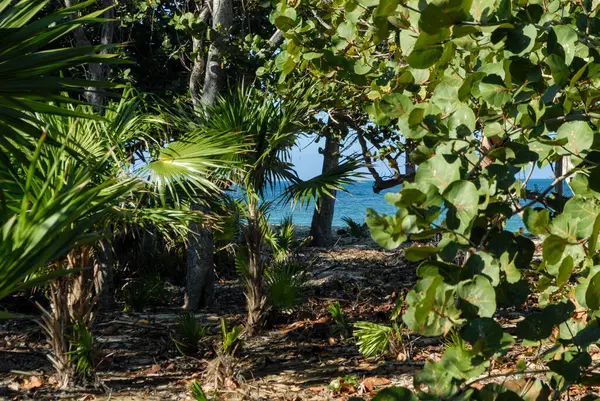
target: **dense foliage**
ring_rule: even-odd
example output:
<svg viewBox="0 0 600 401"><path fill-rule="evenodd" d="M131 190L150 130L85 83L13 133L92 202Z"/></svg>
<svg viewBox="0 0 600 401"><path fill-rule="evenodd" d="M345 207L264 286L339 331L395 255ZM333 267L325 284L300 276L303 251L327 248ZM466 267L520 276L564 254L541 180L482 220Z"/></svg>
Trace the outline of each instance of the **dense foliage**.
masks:
<svg viewBox="0 0 600 401"><path fill-rule="evenodd" d="M286 44L272 67L282 83L297 71L331 81L346 82L374 124L393 125L399 147L414 143L411 160L418 165L414 179L386 200L399 208L393 217L369 211L367 221L374 239L390 250L408 241L442 236L437 245L408 247L404 253L409 260L420 261L417 286L408 294L403 320L410 329L425 336L438 336L458 328L468 347L449 347L439 363L428 363L414 379L421 399L492 399L492 394L504 393L503 398L522 399L516 394L492 384L477 389L478 378L516 342L541 349L531 366L519 366L504 375L530 377L537 392L532 399L550 389L557 394L568 391L571 385L592 382L598 378L588 350L600 337L597 315L600 304L597 245L600 222L598 215L598 158L600 147L597 134L600 67L598 1L524 0L406 0L343 0L331 2L309 1L293 5L282 1L274 14L275 24L285 32ZM518 323L515 331L503 327L498 320L499 312L523 304L534 291L541 309ZM530 236L504 230L507 219L520 214L529 232L543 239L542 260L533 260L535 245ZM556 176L551 185L537 192L526 189L533 170L551 164ZM567 178L575 195L565 199L560 189ZM533 374L547 374L547 385L534 379Z"/></svg>

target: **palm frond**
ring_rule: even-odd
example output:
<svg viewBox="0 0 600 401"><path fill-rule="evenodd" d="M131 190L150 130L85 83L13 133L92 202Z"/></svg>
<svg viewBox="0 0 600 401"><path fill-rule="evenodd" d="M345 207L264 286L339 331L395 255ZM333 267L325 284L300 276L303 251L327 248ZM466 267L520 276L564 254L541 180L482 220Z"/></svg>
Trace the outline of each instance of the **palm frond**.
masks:
<svg viewBox="0 0 600 401"><path fill-rule="evenodd" d="M318 200L322 197L334 197L334 191L342 191L347 192L345 186L354 182L363 174L356 171L360 166L355 160L347 160L334 168L320 175L305 181L299 180L291 184L282 195L282 199L286 202L293 202L299 204L301 208L307 206L313 201L318 208Z"/></svg>
<svg viewBox="0 0 600 401"><path fill-rule="evenodd" d="M45 113L86 117L84 115L49 102L60 100L61 103L71 102L76 103L77 99L71 99L58 95L62 91L81 92L92 86L98 91L118 87L112 83L82 80L59 76L60 71L93 62L109 63L124 62L117 59L116 54L99 54L101 50L106 50L108 46L93 46L87 47L44 49L74 29L85 24L102 21L99 17L106 10L99 10L81 17L75 16L79 11L95 2L91 0L80 3L73 7L60 9L43 17L36 19L40 11L49 4L49 0L22 0L17 2L7 1L3 2L0 13L0 34L3 38L0 42L0 125L2 132L0 139L0 152L20 152L25 148L32 151L35 147L35 142L43 135L34 113ZM53 138L49 138L47 143L54 144Z"/></svg>
<svg viewBox="0 0 600 401"><path fill-rule="evenodd" d="M354 335L357 339L357 344L359 347L359 352L366 357L371 357L380 355L385 353L388 351L393 333L393 328L389 326L367 322L357 322L354 326Z"/></svg>

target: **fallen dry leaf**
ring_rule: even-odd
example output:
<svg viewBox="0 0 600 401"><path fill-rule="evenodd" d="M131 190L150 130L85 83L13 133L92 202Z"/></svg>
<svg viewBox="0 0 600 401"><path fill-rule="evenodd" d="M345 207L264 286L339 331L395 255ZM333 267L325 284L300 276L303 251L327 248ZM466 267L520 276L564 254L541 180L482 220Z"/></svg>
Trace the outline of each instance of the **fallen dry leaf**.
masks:
<svg viewBox="0 0 600 401"><path fill-rule="evenodd" d="M324 387L309 387L308 390L314 392L320 392L324 391Z"/></svg>
<svg viewBox="0 0 600 401"><path fill-rule="evenodd" d="M385 385L390 383L390 380L386 378L380 377L368 377L362 383L365 388L368 392L370 392L374 391L375 387Z"/></svg>
<svg viewBox="0 0 600 401"><path fill-rule="evenodd" d="M35 376L31 376L29 379L25 379L25 381L20 386L20 390L28 391L37 388L42 387L44 383L43 382L39 377Z"/></svg>
<svg viewBox="0 0 600 401"><path fill-rule="evenodd" d="M157 364L153 365L152 366L150 369L150 373L154 374L159 372L161 369L160 365L155 365Z"/></svg>

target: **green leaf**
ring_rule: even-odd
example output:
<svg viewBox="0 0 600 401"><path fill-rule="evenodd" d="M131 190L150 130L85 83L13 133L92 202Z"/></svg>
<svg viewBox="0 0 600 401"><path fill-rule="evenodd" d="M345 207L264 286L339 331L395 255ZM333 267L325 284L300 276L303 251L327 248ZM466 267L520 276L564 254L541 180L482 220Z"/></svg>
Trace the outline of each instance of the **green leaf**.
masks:
<svg viewBox="0 0 600 401"><path fill-rule="evenodd" d="M504 136L505 130L501 124L497 122L493 122L485 125L484 130L484 136L488 138L494 137L496 136L500 137Z"/></svg>
<svg viewBox="0 0 600 401"><path fill-rule="evenodd" d="M523 215L523 221L528 231L530 231L532 234L539 235L547 234L550 220L550 215L548 210L544 209L540 209L526 208Z"/></svg>
<svg viewBox="0 0 600 401"><path fill-rule="evenodd" d="M525 319L517 323L516 330L518 337L532 341L539 341L548 338L552 333L553 327L562 323L569 319L570 316L575 309L575 306L569 301L564 301L557 304L553 304L548 306L540 313L526 316Z"/></svg>
<svg viewBox="0 0 600 401"><path fill-rule="evenodd" d="M378 392L372 399L372 401L418 401L417 397L408 389L403 387L388 387Z"/></svg>
<svg viewBox="0 0 600 401"><path fill-rule="evenodd" d="M482 276L476 276L474 279L460 283L457 289L457 294L461 301L461 306L463 310L467 310L482 317L492 317L496 309L496 297L494 289L488 279Z"/></svg>
<svg viewBox="0 0 600 401"><path fill-rule="evenodd" d="M556 280L557 286L561 286L568 282L571 276L574 266L574 262L572 257L569 255L563 259L559 268L559 273Z"/></svg>
<svg viewBox="0 0 600 401"><path fill-rule="evenodd" d="M303 59L307 60L311 60L323 57L323 53L319 52L307 52L302 55Z"/></svg>
<svg viewBox="0 0 600 401"><path fill-rule="evenodd" d="M565 62L567 66L571 64L575 55L575 48L578 41L578 36L576 31L569 26L565 25L552 26L557 38L557 42L562 46L565 53Z"/></svg>
<svg viewBox="0 0 600 401"><path fill-rule="evenodd" d="M428 387L429 391L429 394L434 395L442 399L447 399L457 392L457 388L454 376L440 363L427 361L423 369L419 372L415 374L414 381L415 387L424 385Z"/></svg>
<svg viewBox="0 0 600 401"><path fill-rule="evenodd" d="M463 380L467 380L481 375L486 369L488 365L488 361L482 361L472 350L468 350L460 346L453 346L446 349L442 358L439 363L444 366L445 369L455 377Z"/></svg>
<svg viewBox="0 0 600 401"><path fill-rule="evenodd" d="M425 186L433 185L441 192L445 191L452 183L460 179L460 162L456 156L448 156L440 154L437 154L420 165L417 170L415 180L423 190Z"/></svg>
<svg viewBox="0 0 600 401"><path fill-rule="evenodd" d="M567 216L572 221L577 221L575 232L576 239L588 239L592 234L594 223L600 212L600 208L594 199L587 199L581 196L575 196L564 205L563 214Z"/></svg>
<svg viewBox="0 0 600 401"><path fill-rule="evenodd" d="M476 186L470 181L461 180L452 182L446 189L442 195L450 207L447 219L448 228L464 233L469 226L474 217L477 216L479 196Z"/></svg>
<svg viewBox="0 0 600 401"><path fill-rule="evenodd" d="M509 334L504 332L501 325L491 318L469 319L461 332L461 336L472 345L474 349L480 349L483 354L487 356L491 356L497 353L503 353L507 352L509 348L515 341Z"/></svg>
<svg viewBox="0 0 600 401"><path fill-rule="evenodd" d="M436 254L440 252L440 248L431 246L414 246L407 248L404 252L404 256L407 260L412 261L420 261L436 255Z"/></svg>
<svg viewBox="0 0 600 401"><path fill-rule="evenodd" d="M445 30L440 30L436 35L431 35L425 32L421 32L415 43L412 51L406 60L410 67L417 69L426 69L432 66L441 58L444 51L443 43L449 34L447 29Z"/></svg>
<svg viewBox="0 0 600 401"><path fill-rule="evenodd" d="M433 0L428 2L426 7L421 13L419 21L419 28L424 31L430 34L437 34L441 29L448 28L460 22L470 19L470 12L472 0Z"/></svg>
<svg viewBox="0 0 600 401"><path fill-rule="evenodd" d="M391 118L397 118L402 116L408 113L412 110L413 104L410 98L402 94L398 93L393 93L384 96L379 106L382 111Z"/></svg>
<svg viewBox="0 0 600 401"><path fill-rule="evenodd" d="M343 38L350 42L354 41L356 37L357 32L356 25L349 21L345 21L338 25L337 30L338 35Z"/></svg>
<svg viewBox="0 0 600 401"><path fill-rule="evenodd" d="M593 310L597 310L600 309L600 273L596 273L592 278L587 288L585 295L585 299L587 307Z"/></svg>
<svg viewBox="0 0 600 401"><path fill-rule="evenodd" d="M386 18L392 14L395 10L399 4L399 0L380 0L373 14L374 17L381 18Z"/></svg>
<svg viewBox="0 0 600 401"><path fill-rule="evenodd" d="M597 246L598 235L600 231L600 215L598 215L594 221L594 223L591 236L590 237L588 244L588 254L590 258L594 256L596 252Z"/></svg>
<svg viewBox="0 0 600 401"><path fill-rule="evenodd" d="M400 211L394 216L380 215L372 209L367 209L367 216L365 220L370 229L371 235L374 240L385 249L395 249L407 240L407 235L403 230L402 222L404 217Z"/></svg>
<svg viewBox="0 0 600 401"><path fill-rule="evenodd" d="M594 132L586 122L582 121L571 121L561 125L556 134L556 139L567 139L567 142L564 146L565 149L574 154L579 155L583 152L590 149L594 140Z"/></svg>
<svg viewBox="0 0 600 401"><path fill-rule="evenodd" d="M510 91L504 84L501 78L497 75L489 75L479 83L479 96L492 106L500 108L505 106L512 98L512 95Z"/></svg>
<svg viewBox="0 0 600 401"><path fill-rule="evenodd" d="M476 122L476 118L475 114L471 108L465 105L460 105L456 110L450 117L448 123L448 129L455 132L455 137L460 138L464 138L468 137L472 134L475 129Z"/></svg>
<svg viewBox="0 0 600 401"><path fill-rule="evenodd" d="M543 258L547 263L552 264L558 263L561 259L567 243L564 239L555 235L549 235L544 241L542 254Z"/></svg>
<svg viewBox="0 0 600 401"><path fill-rule="evenodd" d="M354 72L358 75L363 75L367 74L373 69L372 66L362 60L358 60L354 65Z"/></svg>
<svg viewBox="0 0 600 401"><path fill-rule="evenodd" d="M537 31L534 25L530 24L522 28L517 28L509 30L507 35L505 44L507 52L520 56L529 53L534 47L537 34Z"/></svg>
<svg viewBox="0 0 600 401"><path fill-rule="evenodd" d="M470 13L476 21L480 21L481 22L486 23L487 21L496 10L497 0L473 0Z"/></svg>
<svg viewBox="0 0 600 401"><path fill-rule="evenodd" d="M286 31L294 27L297 16L297 13L294 7L286 7L275 17L274 22L275 26L283 31Z"/></svg>
<svg viewBox="0 0 600 401"><path fill-rule="evenodd" d="M460 104L458 97L458 91L462 84L462 80L454 77L445 77L437 86L434 91L431 102L440 108L444 114L448 115L454 112Z"/></svg>

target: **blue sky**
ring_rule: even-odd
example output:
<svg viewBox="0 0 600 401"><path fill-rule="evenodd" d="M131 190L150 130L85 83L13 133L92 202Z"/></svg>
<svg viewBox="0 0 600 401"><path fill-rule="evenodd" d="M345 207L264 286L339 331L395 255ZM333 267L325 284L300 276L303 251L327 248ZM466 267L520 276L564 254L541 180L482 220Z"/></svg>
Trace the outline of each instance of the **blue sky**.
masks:
<svg viewBox="0 0 600 401"><path fill-rule="evenodd" d="M302 137L299 141L299 146L292 151L292 161L295 166L298 173L302 179L307 179L315 176L321 174L323 156L319 152L319 147L324 147L324 139L321 139L320 143L316 143L312 142L313 138L309 137ZM534 172L532 178L535 179L549 178L553 175L551 170L548 166L541 170L537 168ZM382 163L376 164L376 168L383 177L392 175L391 171ZM360 146L355 142L351 147L345 150L344 155L348 155L360 152ZM370 180L370 174L365 177ZM364 169L365 173L368 170Z"/></svg>

